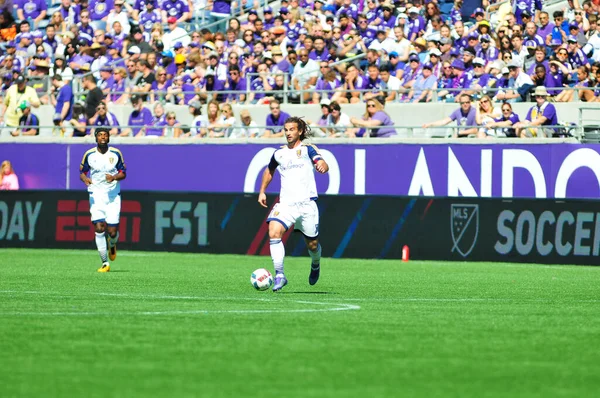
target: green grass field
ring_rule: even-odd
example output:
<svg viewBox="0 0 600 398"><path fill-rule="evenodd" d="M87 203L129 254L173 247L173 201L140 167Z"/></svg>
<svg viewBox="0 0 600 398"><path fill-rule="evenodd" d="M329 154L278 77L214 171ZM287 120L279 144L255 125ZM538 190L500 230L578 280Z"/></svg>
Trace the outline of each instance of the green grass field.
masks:
<svg viewBox="0 0 600 398"><path fill-rule="evenodd" d="M591 267L477 263L446 263L324 259L321 281L314 287L308 286L309 257L287 259L286 270L290 284L280 293L254 291L249 282L250 271L262 267L272 269L270 258L221 255L121 252L109 274L96 273L99 262L95 251L1 249L0 260L0 397L125 397L148 396L181 397L331 397L507 397L596 396L600 390L600 268Z"/></svg>

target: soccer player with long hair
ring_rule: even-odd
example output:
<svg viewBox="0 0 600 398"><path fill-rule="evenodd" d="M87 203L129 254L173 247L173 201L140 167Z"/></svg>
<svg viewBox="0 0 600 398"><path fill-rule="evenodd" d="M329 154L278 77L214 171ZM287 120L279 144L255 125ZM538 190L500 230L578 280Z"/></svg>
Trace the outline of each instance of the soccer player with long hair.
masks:
<svg viewBox="0 0 600 398"><path fill-rule="evenodd" d="M328 173L329 167L315 146L303 143L311 134L310 128L302 118L290 117L285 122L283 131L287 144L274 152L270 162L263 175L258 201L263 207L267 208L267 198L265 192L272 179L277 168L281 176L281 187L279 203L275 204L267 219L269 226L270 251L275 270L275 279L273 291L280 291L288 282L284 272L284 264L285 250L282 238L285 232L292 226L303 234L311 260L311 269L309 277L309 285L317 284L320 274L321 247L318 240L319 232L319 213L316 201L318 196L313 168L320 173Z"/></svg>

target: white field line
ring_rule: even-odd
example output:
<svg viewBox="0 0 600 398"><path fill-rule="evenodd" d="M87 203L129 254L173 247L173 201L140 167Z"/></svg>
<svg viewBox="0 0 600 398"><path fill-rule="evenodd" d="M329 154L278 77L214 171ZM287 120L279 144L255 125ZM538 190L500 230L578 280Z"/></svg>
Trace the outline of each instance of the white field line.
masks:
<svg viewBox="0 0 600 398"><path fill-rule="evenodd" d="M283 302L289 302L311 306L327 306L327 308L276 309L212 310L201 309L195 310L142 311L122 312L108 312L104 311L92 312L21 312L17 311L9 312L0 312L0 317L7 316L142 316L175 315L216 314L220 313L241 314L268 313L305 313L328 312L358 310L362 307L353 304L349 304L326 302L317 302L298 300L285 301L262 298L211 297L191 296L153 295L140 294L140 295L120 293L94 293L66 295L49 292L29 291L1 290L0 294L15 295L23 294L28 295L39 295L50 296L58 298L69 298L91 296L104 296L137 299L182 300L197 300L201 301L218 300L245 300L276 303Z"/></svg>

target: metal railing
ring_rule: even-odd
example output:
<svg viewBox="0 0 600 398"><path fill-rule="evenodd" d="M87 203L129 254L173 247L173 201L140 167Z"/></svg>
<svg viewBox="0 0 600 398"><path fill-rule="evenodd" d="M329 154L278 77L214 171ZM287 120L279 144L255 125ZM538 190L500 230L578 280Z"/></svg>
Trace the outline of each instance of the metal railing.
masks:
<svg viewBox="0 0 600 398"><path fill-rule="evenodd" d="M381 126L362 128L365 132L363 136L357 134L361 128L357 126L349 126L343 127L331 125L320 126L312 122L311 127L314 139L331 139L342 140L356 138L364 139L385 140L399 138L419 139L428 138L453 138L462 130L468 130L475 129L479 131L491 130L504 130L504 127L489 129L484 126L453 126L449 125L429 127L396 125L392 126ZM223 127L213 128L209 126L198 129L206 132L201 135L176 137L170 136L149 135L135 138L135 134L124 137L117 135L110 139L133 138L146 141L150 139L169 139L173 138L182 142L199 141L214 139L224 142L234 139L247 139L252 140L256 139L283 140L282 136L277 137L265 136L265 130L271 130L275 132L280 132L276 126L257 125L253 126L246 126L238 123L229 127ZM39 137L86 139L93 140L92 131L97 128L106 128L111 129L116 128L121 132L128 129L134 131L143 128L147 130L176 129L182 130L184 134L197 127L186 124L180 124L171 126L138 125L104 126L86 126L87 136L75 137L70 136L74 128L70 127L64 129L63 134L59 133L51 135L40 135ZM570 138L577 139L582 136L583 126L547 125L543 126L523 125L522 129L542 129L555 131L554 138ZM0 139L5 138L16 140L24 137L10 135L11 131L33 129L58 131L59 127L52 125L42 125L36 126L0 127ZM397 133L389 137L378 137L371 134L370 130L391 129L392 127ZM240 130L257 130L263 133L255 137L242 136L237 132ZM537 136L523 139L539 140L553 137L546 137L541 133ZM217 130L218 134L223 133L223 137L215 137L211 130ZM478 134L474 132L468 136L474 139ZM509 138L500 136L499 139L503 140ZM327 133L327 129L335 133ZM495 136L491 131L489 135Z"/></svg>

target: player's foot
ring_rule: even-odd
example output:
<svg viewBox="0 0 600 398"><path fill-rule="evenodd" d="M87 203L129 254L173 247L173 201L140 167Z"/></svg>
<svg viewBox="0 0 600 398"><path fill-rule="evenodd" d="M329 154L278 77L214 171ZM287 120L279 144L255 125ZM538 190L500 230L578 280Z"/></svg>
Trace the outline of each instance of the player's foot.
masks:
<svg viewBox="0 0 600 398"><path fill-rule="evenodd" d="M309 277L309 284L314 286L317 282L319 278L320 274L320 264L311 264L311 271Z"/></svg>
<svg viewBox="0 0 600 398"><path fill-rule="evenodd" d="M104 263L103 263L102 267L97 270L97 272L109 272L110 270L110 266L108 262Z"/></svg>
<svg viewBox="0 0 600 398"><path fill-rule="evenodd" d="M284 274L280 273L281 274L276 274L273 289L274 292L281 290L284 286L286 286L288 282Z"/></svg>
<svg viewBox="0 0 600 398"><path fill-rule="evenodd" d="M117 254L116 243L112 246L111 247L109 242L108 256L110 261L114 261L116 258Z"/></svg>

